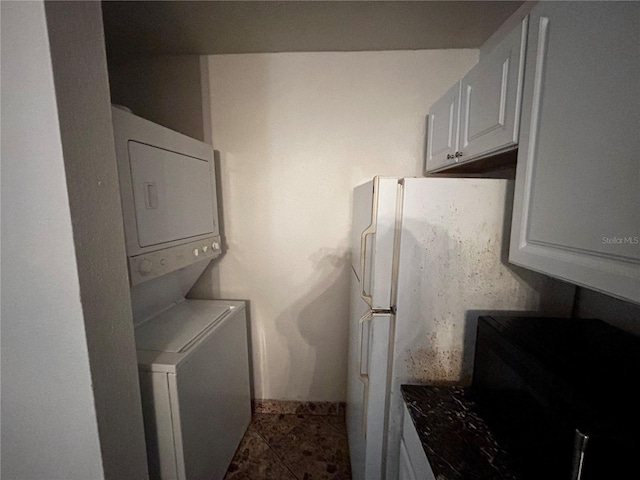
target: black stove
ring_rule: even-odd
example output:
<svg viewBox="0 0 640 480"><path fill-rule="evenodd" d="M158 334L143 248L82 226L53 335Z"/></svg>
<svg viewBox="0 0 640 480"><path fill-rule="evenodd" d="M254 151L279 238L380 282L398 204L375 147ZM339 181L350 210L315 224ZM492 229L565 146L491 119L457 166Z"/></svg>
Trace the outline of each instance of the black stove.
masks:
<svg viewBox="0 0 640 480"><path fill-rule="evenodd" d="M506 448L519 478L528 479L594 480L638 478L638 462L633 456L640 454L640 397L637 386L640 376L640 338L595 319L577 319L485 316L479 319L474 368L474 379L470 392L477 404L480 414L500 443Z"/></svg>

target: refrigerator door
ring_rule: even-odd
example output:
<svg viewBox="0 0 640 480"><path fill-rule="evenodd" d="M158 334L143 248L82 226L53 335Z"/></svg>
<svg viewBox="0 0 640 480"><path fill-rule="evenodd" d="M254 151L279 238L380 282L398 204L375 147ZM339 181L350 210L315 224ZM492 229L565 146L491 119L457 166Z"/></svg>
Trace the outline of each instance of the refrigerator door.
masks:
<svg viewBox="0 0 640 480"><path fill-rule="evenodd" d="M401 236L398 260L397 299L389 413L387 480L397 479L402 413L401 383L469 384L471 379L477 319L479 312L538 310L540 296L538 292L546 280L528 274L507 264L504 242L508 237L512 191L511 181L494 179L408 178L404 180Z"/></svg>
<svg viewBox="0 0 640 480"><path fill-rule="evenodd" d="M373 180L355 188L354 193L354 199L351 247L351 257L352 267L357 276L360 283L360 295L373 310L389 310L391 306L392 272L394 252L394 244L396 232L397 212L400 198L398 178L375 177Z"/></svg>
<svg viewBox="0 0 640 480"><path fill-rule="evenodd" d="M382 480L385 466L385 457L387 420L388 384L390 361L390 340L393 330L393 315L372 313L368 305L361 297L361 285L353 269L351 275L351 293L349 335L349 351L346 417L352 474L353 480Z"/></svg>

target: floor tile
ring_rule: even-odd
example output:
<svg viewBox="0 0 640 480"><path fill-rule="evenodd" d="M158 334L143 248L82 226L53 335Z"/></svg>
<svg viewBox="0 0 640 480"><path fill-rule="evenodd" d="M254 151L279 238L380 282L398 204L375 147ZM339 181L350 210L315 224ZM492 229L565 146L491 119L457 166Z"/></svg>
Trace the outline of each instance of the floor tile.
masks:
<svg viewBox="0 0 640 480"><path fill-rule="evenodd" d="M299 480L350 478L350 471L348 455L348 448L346 436L335 434L327 435L320 433L312 433L302 426L289 433L274 439L270 445L276 453Z"/></svg>
<svg viewBox="0 0 640 480"><path fill-rule="evenodd" d="M304 417L300 415L256 414L255 414L254 415L251 423L265 440L269 442L274 438L280 435L288 433L304 421Z"/></svg>
<svg viewBox="0 0 640 480"><path fill-rule="evenodd" d="M250 426L227 473L225 480L269 480L277 478L284 480L351 480L348 444L344 417L333 415L295 414L288 415L259 413L254 415Z"/></svg>
<svg viewBox="0 0 640 480"><path fill-rule="evenodd" d="M225 480L296 480L296 478L289 470L279 457L278 458L265 441L257 432L254 426L250 425L234 457L225 477Z"/></svg>
<svg viewBox="0 0 640 480"><path fill-rule="evenodd" d="M339 402L307 402L279 400L257 400L253 402L253 408L256 413L269 414L302 414L325 415L335 415L344 416L345 412L345 403Z"/></svg>

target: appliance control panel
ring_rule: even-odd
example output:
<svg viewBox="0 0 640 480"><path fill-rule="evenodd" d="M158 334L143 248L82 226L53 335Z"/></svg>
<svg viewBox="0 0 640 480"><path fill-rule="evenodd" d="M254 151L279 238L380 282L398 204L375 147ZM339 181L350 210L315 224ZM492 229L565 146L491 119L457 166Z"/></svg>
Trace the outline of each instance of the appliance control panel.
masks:
<svg viewBox="0 0 640 480"><path fill-rule="evenodd" d="M221 254L221 242L219 236L213 236L207 238L176 246L128 258L130 281L133 286L158 277L200 261L209 260L215 258Z"/></svg>

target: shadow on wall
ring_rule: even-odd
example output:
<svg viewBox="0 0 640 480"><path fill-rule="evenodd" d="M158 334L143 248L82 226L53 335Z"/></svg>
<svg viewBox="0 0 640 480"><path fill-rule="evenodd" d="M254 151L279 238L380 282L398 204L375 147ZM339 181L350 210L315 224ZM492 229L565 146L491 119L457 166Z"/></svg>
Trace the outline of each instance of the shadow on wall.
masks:
<svg viewBox="0 0 640 480"><path fill-rule="evenodd" d="M219 150L214 150L214 167L216 182L216 194L218 217L218 223L222 249L221 255L209 263L203 273L194 285L188 295L188 298L212 298L216 299L220 298L220 271L217 267L228 249L227 240L225 233L225 224L223 191L221 167L221 156ZM247 304L247 312L250 311Z"/></svg>
<svg viewBox="0 0 640 480"><path fill-rule="evenodd" d="M285 398L317 401L343 399L346 394L347 345L348 337L349 277L350 262L348 252L326 248L322 248L308 258L314 265L315 276L309 280L308 294L295 302L275 319L276 330L285 340L288 350L288 378L284 392ZM326 384L331 378L333 383Z"/></svg>
<svg viewBox="0 0 640 480"><path fill-rule="evenodd" d="M213 69L209 69L209 81L212 140L214 147L214 162L219 223L222 248L222 254L209 264L189 294L195 298L221 298L225 291L240 292L241 296L254 297L253 293L246 285L244 280L239 281L228 274L229 269L249 274L252 268L247 268L255 251L253 240L257 233L268 232L274 222L267 209L255 210L257 199L269 198L272 186L267 180L272 172L269 160L272 156L271 140L269 127L271 123L269 104L269 60L265 57L247 59L240 68L244 73L230 83L226 83L226 76ZM248 183L252 177L263 180L255 184ZM268 250L269 246L259 245L264 249ZM251 108L240 108L249 104Z"/></svg>

